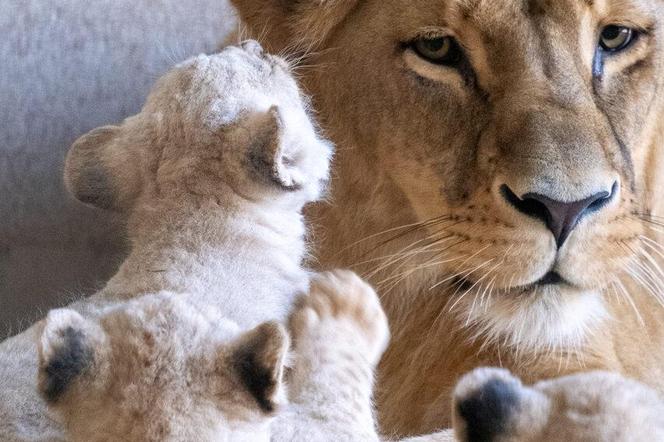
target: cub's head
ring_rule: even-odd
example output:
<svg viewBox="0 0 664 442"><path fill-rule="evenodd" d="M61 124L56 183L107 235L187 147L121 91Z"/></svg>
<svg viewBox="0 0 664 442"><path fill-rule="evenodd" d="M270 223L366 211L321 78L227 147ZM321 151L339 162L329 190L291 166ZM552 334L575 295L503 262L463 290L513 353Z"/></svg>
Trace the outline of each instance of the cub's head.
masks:
<svg viewBox="0 0 664 442"><path fill-rule="evenodd" d="M523 348L573 343L606 314L606 299L611 296L627 303L636 291L661 296L664 283L658 261L664 250L654 235L662 220L651 215L662 203L662 127L664 2L648 0L338 0L285 2L274 0L233 0L244 20L258 32L267 27L266 36L276 51L286 45L311 49L304 80L328 133L339 143L337 195L335 203L354 212L364 209L365 229L342 224L337 249L356 241L367 254L360 261L377 262L376 281L406 282L408 289L449 297L447 308L480 333ZM345 264L355 264L350 254Z"/></svg>
<svg viewBox="0 0 664 442"><path fill-rule="evenodd" d="M605 441L624 442L638 440L661 440L664 436L664 405L655 391L639 383L622 377L614 373L596 372L579 374L540 383L526 387L506 370L482 368L474 371L462 378L454 392L454 427L457 440L463 442L522 442L547 441L554 442L577 441Z"/></svg>
<svg viewBox="0 0 664 442"><path fill-rule="evenodd" d="M269 322L241 335L236 325L207 311L203 313L184 302L173 299L173 293L142 298L106 312L94 319L86 319L72 310L55 310L49 313L39 340L40 363L39 388L48 405L61 420L71 441L161 441L268 441L271 417L285 398L282 377L289 340L283 327Z"/></svg>
<svg viewBox="0 0 664 442"><path fill-rule="evenodd" d="M305 202L317 199L328 176L328 164L332 151L331 145L320 137L308 113L307 98L302 95L291 73L288 63L280 58L265 54L257 42L248 41L237 47L228 47L219 54L208 56L202 55L181 63L157 82L141 112L118 126L108 126L97 129L82 137L72 147L66 160L65 181L72 194L81 201L102 208L122 211L131 209L137 203L191 196L224 200L233 195L254 201L292 201Z"/></svg>

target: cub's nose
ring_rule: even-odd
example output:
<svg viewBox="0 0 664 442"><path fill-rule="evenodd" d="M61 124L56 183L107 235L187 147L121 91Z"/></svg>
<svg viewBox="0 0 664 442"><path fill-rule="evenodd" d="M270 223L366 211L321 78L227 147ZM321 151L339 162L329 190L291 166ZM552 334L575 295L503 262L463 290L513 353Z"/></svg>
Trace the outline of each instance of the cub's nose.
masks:
<svg viewBox="0 0 664 442"><path fill-rule="evenodd" d="M501 196L514 208L525 215L542 220L553 234L559 249L562 246L582 218L591 213L599 211L610 202L619 189L616 181L610 191L602 191L579 201L571 202L565 202L553 199L547 196L535 193L528 193L520 197L513 192L508 185L504 184L500 187Z"/></svg>
<svg viewBox="0 0 664 442"><path fill-rule="evenodd" d="M250 53L254 54L258 56L262 56L264 52L263 48L262 47L257 41L253 40L246 40L239 44L244 50Z"/></svg>

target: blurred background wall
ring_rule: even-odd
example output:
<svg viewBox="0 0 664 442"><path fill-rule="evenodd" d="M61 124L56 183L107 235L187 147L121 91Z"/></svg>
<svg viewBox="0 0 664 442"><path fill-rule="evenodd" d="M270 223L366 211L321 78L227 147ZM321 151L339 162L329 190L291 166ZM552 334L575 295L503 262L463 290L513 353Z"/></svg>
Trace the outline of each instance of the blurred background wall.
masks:
<svg viewBox="0 0 664 442"><path fill-rule="evenodd" d="M200 52L214 52L236 26L233 12L224 0L0 0L0 172L0 338L18 332L39 317L49 308L62 305L70 299L94 292L114 273L125 251L120 218L113 220L109 214L82 207L65 194L62 182L63 159L68 147L77 137L98 126L118 122L139 110L153 81L175 63Z"/></svg>

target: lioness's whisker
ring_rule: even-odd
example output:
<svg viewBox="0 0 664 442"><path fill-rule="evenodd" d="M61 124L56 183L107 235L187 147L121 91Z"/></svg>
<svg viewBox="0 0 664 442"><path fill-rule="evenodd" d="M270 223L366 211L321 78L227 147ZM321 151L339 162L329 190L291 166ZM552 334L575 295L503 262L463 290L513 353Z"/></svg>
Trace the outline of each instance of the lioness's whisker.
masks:
<svg viewBox="0 0 664 442"><path fill-rule="evenodd" d="M637 218L649 224L659 227L664 227L664 218L662 217L655 217L654 215L650 215L646 216L636 214Z"/></svg>
<svg viewBox="0 0 664 442"><path fill-rule="evenodd" d="M456 235L452 234L438 240L434 241L420 248L424 252L436 253L431 259L438 259L451 249L467 241L465 239L461 239ZM408 251L408 256L405 256L404 258L392 263L391 265L396 265L392 271L399 271L409 263L416 255ZM456 239L457 242L439 249L433 250L428 249L431 247L442 245Z"/></svg>
<svg viewBox="0 0 664 442"><path fill-rule="evenodd" d="M658 255L663 258L664 258L664 246L658 242L644 235L640 235L639 238L642 242L644 242L646 246L650 248Z"/></svg>
<svg viewBox="0 0 664 442"><path fill-rule="evenodd" d="M429 339L433 330L438 329L438 325L444 313L449 312L453 312L454 305L450 308L447 307L452 300L457 299L455 305L467 296L473 289L476 284L481 283L482 279L481 277L474 286L468 289L460 296L458 298L456 297L458 293L464 285L464 281L460 279L453 284L450 288L457 287L453 294L449 297L446 304L440 311L432 323L428 331L427 335L427 339ZM479 266L475 270L485 265L488 265L489 261L487 261ZM458 274L455 276L459 276L462 274Z"/></svg>
<svg viewBox="0 0 664 442"><path fill-rule="evenodd" d="M446 215L441 217L436 217L426 221L411 223L392 228L370 235L359 240L345 247L340 250L337 255L341 254L362 243L380 236L397 231L410 228L414 228L417 229L430 226L433 223L443 220L450 219Z"/></svg>
<svg viewBox="0 0 664 442"><path fill-rule="evenodd" d="M398 257L409 256L413 256L422 254L427 253L434 253L444 251L447 249L430 249L429 247L440 244L431 243L426 246L402 253L397 252L392 254L382 256L355 263L349 266L351 268L355 268L362 265L371 263L384 261L384 260ZM457 236L455 235L451 235L445 238L447 239L451 239Z"/></svg>
<svg viewBox="0 0 664 442"><path fill-rule="evenodd" d="M641 325L645 325L645 321L640 313L636 304L632 296L621 280L618 278L613 278L611 286L612 285L614 289L619 289L624 297L631 306L635 313Z"/></svg>
<svg viewBox="0 0 664 442"><path fill-rule="evenodd" d="M475 308L478 297L482 297L482 300L487 290L491 285L493 281L495 281L496 276L488 282L486 287L482 291L482 286L480 286L480 290L477 291L471 305L465 325L466 328L470 325L472 318L475 312ZM488 278L502 263L498 263L487 272L485 276L480 279ZM482 305L480 303L480 308Z"/></svg>
<svg viewBox="0 0 664 442"><path fill-rule="evenodd" d="M433 262L443 256L447 252L453 248L468 241L463 239L439 250L439 252L428 261L413 269L411 269L396 276L396 278L387 290L382 290L381 297L388 293L409 277L419 271L421 271L434 266L441 265L447 262L453 262L463 258L463 255L458 257L448 259L441 261ZM386 281L390 279L389 277Z"/></svg>
<svg viewBox="0 0 664 442"><path fill-rule="evenodd" d="M429 288L430 291L451 280L463 276L463 278L467 278L471 274L477 269L482 268L479 266L464 275L463 272L452 275L438 282ZM491 245L487 245L468 257L465 261L458 266L461 267L467 262L488 249ZM493 261L494 257L489 261Z"/></svg>
<svg viewBox="0 0 664 442"><path fill-rule="evenodd" d="M398 279L402 276L405 275L409 276L413 273L430 268L457 261L463 258L463 256L459 257L456 257L443 260L429 261L425 263L409 269L401 273L394 275L388 277L383 280L376 283L379 286L384 283ZM446 248L442 250L447 250Z"/></svg>
<svg viewBox="0 0 664 442"><path fill-rule="evenodd" d="M631 278L645 289L664 307L663 291L661 286L662 280L653 275L652 270L647 267L644 262L638 259L638 252L634 250L627 244L623 240L618 243L630 252L631 252L632 260L631 258L624 268L626 272Z"/></svg>
<svg viewBox="0 0 664 442"><path fill-rule="evenodd" d="M650 271L655 274L650 275L655 279L660 287L664 280L664 273L661 267L654 257L644 248L642 246L640 249L641 254L645 257L647 263L643 263L644 267L649 267Z"/></svg>
<svg viewBox="0 0 664 442"><path fill-rule="evenodd" d="M400 250L394 255L395 257L384 260L374 267L374 269L369 272L363 275L368 279L372 278L382 271L395 264L410 257L410 253L414 250L421 250L421 248L414 248L421 243L425 243L424 247L427 245L431 245L426 243L430 238L423 238L411 244Z"/></svg>
<svg viewBox="0 0 664 442"><path fill-rule="evenodd" d="M392 265L403 259L410 257L411 252L418 250L426 251L428 248L443 244L445 242L456 237L456 235L450 235L436 239L436 236L444 232L439 232L424 238L423 238L408 245L395 253L391 255L391 259L388 257L389 261L379 265L371 272L366 276L370 278L391 265ZM419 244L428 241L432 241L419 248L413 249ZM445 251L446 249L441 250Z"/></svg>
<svg viewBox="0 0 664 442"><path fill-rule="evenodd" d="M488 260L469 271L464 273L457 273L453 278L460 278L459 282L457 283L458 287L454 293L450 297L450 301L454 300L459 291L464 285L464 280L468 278L472 274L480 270L488 265L496 259L492 258L493 259ZM447 308L447 312L452 312L462 299L469 293L489 275L487 272L485 275L478 279L467 289L465 293L461 296L453 303L451 307ZM435 285L440 286L441 282Z"/></svg>

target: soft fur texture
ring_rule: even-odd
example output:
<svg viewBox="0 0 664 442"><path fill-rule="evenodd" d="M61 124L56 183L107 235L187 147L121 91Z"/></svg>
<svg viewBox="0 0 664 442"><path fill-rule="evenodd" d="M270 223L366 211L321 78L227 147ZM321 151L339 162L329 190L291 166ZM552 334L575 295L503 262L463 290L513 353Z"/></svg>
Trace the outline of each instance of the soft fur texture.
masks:
<svg viewBox="0 0 664 442"><path fill-rule="evenodd" d="M317 198L326 175L330 145L317 137L301 105L299 94L282 61L263 54L258 44L247 42L243 49L229 48L221 56L201 56L180 66L159 82L142 113L121 125L98 129L77 141L67 160L66 182L74 195L88 203L129 214L134 250L118 275L92 299L55 312L33 330L3 343L3 378L9 387L4 392L0 431L4 440L61 440L60 427L48 418L34 393L34 344L27 344L37 330L40 359L39 382L41 393L65 425L71 440L267 440L378 441L371 399L373 370L387 343L387 322L374 291L351 272L330 273L314 279L310 296L302 299L290 321L295 341L289 406L270 425L271 417L284 398L282 376L288 339L281 327L273 323L254 326L269 318L285 319L296 293L306 291L308 274L301 269L304 227L298 212L305 202ZM590 375L557 384L581 401L611 392L621 393L622 384L611 385ZM654 407L624 407L633 421L655 409L655 396L638 391L634 399L648 398ZM456 399L461 403L485 385L478 381L462 382ZM508 421L517 402L508 393L505 406L478 408L504 412L498 416ZM449 441L454 436L448 431L412 441ZM558 406L559 413L575 412L574 401ZM598 417L609 416L613 410L592 409ZM457 418L459 435L467 427ZM583 420L584 430L597 435Z"/></svg>
<svg viewBox="0 0 664 442"><path fill-rule="evenodd" d="M378 399L383 429L398 434L424 433L450 424L450 399L457 380L470 370L483 365L506 367L528 382L594 369L616 371L663 391L664 327L661 228L663 182L663 54L661 38L662 3L643 0L512 0L500 2L484 0L347 0L300 1L295 8L277 0L234 0L242 18L275 51L294 49L307 54L301 74L325 130L339 147L334 169L333 204L311 215L321 221L319 254L322 266L354 268L370 279L380 294L392 325L393 342L382 364ZM595 211L584 216L560 248L542 215L527 216L515 207L534 194L570 204L601 191L610 196ZM434 64L416 53L415 40L454 36L461 51L449 65ZM600 32L609 24L633 27L640 36L621 53L609 54L598 50ZM541 278L555 270L561 278L550 285ZM333 26L312 26L328 16ZM503 185L514 191L510 201Z"/></svg>
<svg viewBox="0 0 664 442"><path fill-rule="evenodd" d="M208 305L197 307L181 299L180 293L161 292L109 308L93 318L86 319L73 310L61 309L50 312L44 324L39 342L40 360L40 389L49 406L62 421L70 442L135 441L269 441L270 422L279 405L284 404L283 373L289 341L283 326L276 323L266 323L242 334L236 324Z"/></svg>
<svg viewBox="0 0 664 442"><path fill-rule="evenodd" d="M565 377L551 381L540 382L530 387L524 386L506 370L492 369L478 369L464 377L456 388L454 396L454 418L456 433L459 441L534 442L538 441L557 442L604 442L657 441L664 440L664 403L656 392L635 381L628 380L614 373L596 372Z"/></svg>
<svg viewBox="0 0 664 442"><path fill-rule="evenodd" d="M387 346L389 334L387 324L387 319L374 290L353 273L338 272L323 275L313 280L309 297L302 298L290 321L290 325L295 343L293 361L294 366L289 381L291 403L285 413L277 419L273 428L273 441L336 441L378 442L379 438L374 416L372 399L374 370Z"/></svg>
<svg viewBox="0 0 664 442"><path fill-rule="evenodd" d="M94 130L74 143L66 162L65 181L72 194L88 204L129 214L133 250L117 276L89 303L51 312L40 330L40 392L62 422L69 441L185 441L189 440L378 441L372 403L373 371L388 343L387 321L374 290L351 272L339 272L318 276L290 319L295 341L291 378L290 406L278 412L283 399L282 378L287 340L279 326L258 323L267 319L285 320L297 295L308 291L309 275L301 266L304 255L304 226L300 211L305 203L317 199L326 182L332 147L317 135L284 60L265 54L257 43L249 41L214 56L200 56L176 68L157 83L142 112L119 126L107 126Z"/></svg>
<svg viewBox="0 0 664 442"><path fill-rule="evenodd" d="M88 204L120 211L127 217L133 251L104 289L87 300L69 306L85 316L145 294L169 291L198 306L213 305L245 331L267 320L286 320L296 297L308 290L309 273L301 266L305 253L305 226L300 212L304 204L319 197L327 181L331 145L319 136L306 111L306 104L284 60L264 54L256 42L247 42L242 48L231 47L215 57L199 56L177 67L158 82L141 113L118 126L108 126L93 131L76 142L67 157L65 180L72 193ZM0 344L0 377L4 388L0 392L0 435L3 440L37 440L55 431L34 391L37 365L33 328Z"/></svg>

